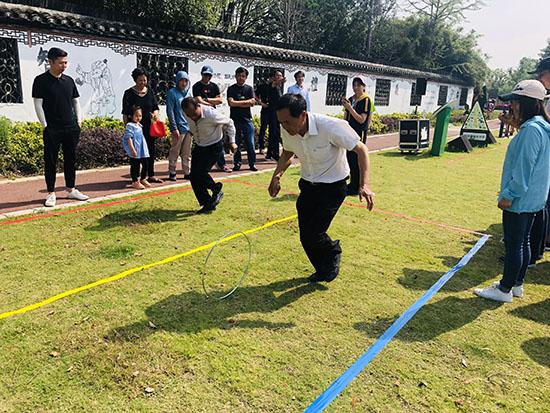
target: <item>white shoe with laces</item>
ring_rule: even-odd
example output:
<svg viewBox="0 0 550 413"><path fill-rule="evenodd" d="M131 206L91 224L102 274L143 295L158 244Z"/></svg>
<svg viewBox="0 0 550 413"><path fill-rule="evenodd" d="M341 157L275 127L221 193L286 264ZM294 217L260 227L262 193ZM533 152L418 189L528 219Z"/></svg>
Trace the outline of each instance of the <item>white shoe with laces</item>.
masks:
<svg viewBox="0 0 550 413"><path fill-rule="evenodd" d="M523 285L518 285L520 286L514 286L511 290L513 298L514 297L519 298L523 297L524 292L523 289ZM498 287L500 284L499 280L492 285Z"/></svg>
<svg viewBox="0 0 550 413"><path fill-rule="evenodd" d="M495 301L508 303L512 302L513 295L512 291L506 293L500 290L498 281L490 286L485 288L479 288L474 290L474 292L477 296Z"/></svg>
<svg viewBox="0 0 550 413"><path fill-rule="evenodd" d="M49 207L55 207L56 203L56 197L55 193L51 192L53 193L49 193L44 203L44 206Z"/></svg>
<svg viewBox="0 0 550 413"><path fill-rule="evenodd" d="M73 190L68 193L68 198L71 199L82 201L85 201L89 199L89 196L86 195L80 192L78 189L74 188Z"/></svg>

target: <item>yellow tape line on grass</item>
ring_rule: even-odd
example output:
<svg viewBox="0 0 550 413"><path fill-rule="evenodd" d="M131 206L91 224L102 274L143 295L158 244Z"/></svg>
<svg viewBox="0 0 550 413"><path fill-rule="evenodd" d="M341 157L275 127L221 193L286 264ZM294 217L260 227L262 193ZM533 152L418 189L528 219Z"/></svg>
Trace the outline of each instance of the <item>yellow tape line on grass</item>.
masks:
<svg viewBox="0 0 550 413"><path fill-rule="evenodd" d="M215 241L153 263L147 264L137 267L129 269L115 275L69 290L63 292L39 302L11 311L0 313L0 319L2 319L25 313L47 305L54 302L67 297L99 286L108 283L116 281L143 270L163 265L202 251L212 248L218 242L223 243L242 236L243 233L247 235L267 228L280 223L292 220L298 217L296 213L292 215L284 218L271 221L261 226L228 236L219 241Z"/></svg>

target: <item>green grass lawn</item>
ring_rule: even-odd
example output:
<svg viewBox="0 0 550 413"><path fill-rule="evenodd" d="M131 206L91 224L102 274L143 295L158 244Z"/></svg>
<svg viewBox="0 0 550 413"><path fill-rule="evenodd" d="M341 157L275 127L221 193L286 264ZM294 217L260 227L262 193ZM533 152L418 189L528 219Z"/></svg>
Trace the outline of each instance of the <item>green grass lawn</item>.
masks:
<svg viewBox="0 0 550 413"><path fill-rule="evenodd" d="M329 232L341 241L344 252L341 275L329 285L311 285L304 279L313 271L300 245L296 219L249 234L253 252L248 278L231 298L221 301L206 299L200 282L206 250L66 298L27 313L0 320L0 412L177 412L296 412L304 409L376 340L393 321L477 242L477 235L343 205ZM470 290L498 279L502 270L497 258L502 255L500 214L495 205L505 142L470 154L446 154L440 158L384 152L372 156L372 180L377 209L494 235L478 254L425 306L329 408L329 412L544 412L550 405L550 339L550 261L544 261L527 275L526 296L504 306L475 297ZM269 200L266 189L271 174L266 173L240 178L252 185L227 182L224 201L212 216L194 215L197 205L191 190L110 207L1 227L0 266L0 314L40 301L64 291L210 243L232 230L247 230L295 213L293 194ZM245 239L241 237L218 246L206 271L208 287L221 294L240 274L248 256ZM298 168L292 168L282 180L284 191L297 192Z"/></svg>

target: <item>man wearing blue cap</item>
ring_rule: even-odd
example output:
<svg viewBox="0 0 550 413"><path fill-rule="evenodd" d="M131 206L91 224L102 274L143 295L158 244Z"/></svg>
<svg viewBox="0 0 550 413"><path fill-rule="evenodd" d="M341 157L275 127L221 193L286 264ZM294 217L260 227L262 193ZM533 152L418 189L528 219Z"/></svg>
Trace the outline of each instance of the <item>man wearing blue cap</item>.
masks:
<svg viewBox="0 0 550 413"><path fill-rule="evenodd" d="M212 66L208 65L204 65L201 70L201 80L195 83L192 88L193 97L197 98L198 103L204 106L208 106L214 108L222 103L222 99L220 90L217 84L211 81L214 72ZM220 152L217 163L218 168L226 172L231 172L231 169L226 165L224 149L222 144L222 149Z"/></svg>

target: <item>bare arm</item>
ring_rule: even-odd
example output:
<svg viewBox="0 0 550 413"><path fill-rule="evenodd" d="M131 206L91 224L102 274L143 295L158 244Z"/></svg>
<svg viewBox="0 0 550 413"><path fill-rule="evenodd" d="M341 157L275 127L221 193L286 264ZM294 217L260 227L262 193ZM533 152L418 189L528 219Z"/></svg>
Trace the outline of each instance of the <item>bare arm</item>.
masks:
<svg viewBox="0 0 550 413"><path fill-rule="evenodd" d="M207 101L200 96L195 96L195 98L201 105L208 106L212 107L213 105L213 104Z"/></svg>
<svg viewBox="0 0 550 413"><path fill-rule="evenodd" d="M255 105L256 101L254 98L246 100L241 101L237 101L232 98L228 98L228 105L231 107L236 107L245 108L252 107Z"/></svg>
<svg viewBox="0 0 550 413"><path fill-rule="evenodd" d="M355 109L351 106L348 109L348 110L353 118L359 123L362 125L366 120L367 122L367 114L365 113L360 113L362 114L357 113Z"/></svg>
<svg viewBox="0 0 550 413"><path fill-rule="evenodd" d="M284 173L288 168L291 164L291 160L295 153L284 149L280 157L275 170L272 177L271 182L269 186L268 191L271 197L275 197L279 192L281 188L280 183L280 179Z"/></svg>
<svg viewBox="0 0 550 413"><path fill-rule="evenodd" d="M370 190L369 177L370 163L367 146L360 141L352 150L358 155L358 159L360 174L360 181L359 192L360 200L365 199L369 210L372 210L374 205L374 193Z"/></svg>
<svg viewBox="0 0 550 413"><path fill-rule="evenodd" d="M223 103L223 99L222 99L221 95L219 95L213 98L208 98L208 102L213 106L221 105Z"/></svg>

